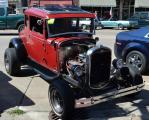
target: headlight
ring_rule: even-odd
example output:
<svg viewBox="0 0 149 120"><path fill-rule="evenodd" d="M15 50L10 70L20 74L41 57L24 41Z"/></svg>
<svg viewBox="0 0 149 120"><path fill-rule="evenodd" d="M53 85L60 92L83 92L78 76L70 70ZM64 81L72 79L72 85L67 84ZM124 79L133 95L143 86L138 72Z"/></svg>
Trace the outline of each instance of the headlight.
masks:
<svg viewBox="0 0 149 120"><path fill-rule="evenodd" d="M123 60L121 59L114 59L112 63L114 67L114 68L119 69L121 69L123 66Z"/></svg>

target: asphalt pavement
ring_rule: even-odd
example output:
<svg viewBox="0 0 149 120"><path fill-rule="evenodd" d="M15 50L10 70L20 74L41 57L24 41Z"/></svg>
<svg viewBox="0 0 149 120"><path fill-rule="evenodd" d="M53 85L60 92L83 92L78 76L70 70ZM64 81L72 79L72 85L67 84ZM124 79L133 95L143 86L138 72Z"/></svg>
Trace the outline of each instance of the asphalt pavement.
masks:
<svg viewBox="0 0 149 120"><path fill-rule="evenodd" d="M49 120L48 116L51 109L49 105L48 98L48 89L49 85L36 74L36 73L29 69L24 66L22 68L23 70L19 77L15 77L9 76L6 72L4 68L4 64L3 59L5 49L6 49L11 38L16 37L18 37L17 32L18 31L10 30L1 30L0 33L0 120ZM76 120L149 120L149 75L143 76L143 77L145 81L145 87L140 95L134 98L128 98L124 97L96 105L91 107L79 108L75 111ZM103 29L105 30L100 30L96 31L97 37L99 37L100 41L99 43L109 47L110 47L113 52L113 48L116 34L121 31L117 30ZM24 111L24 113L20 115L16 115L18 114L11 112L14 110L19 110L17 109ZM114 59L114 54L112 56Z"/></svg>

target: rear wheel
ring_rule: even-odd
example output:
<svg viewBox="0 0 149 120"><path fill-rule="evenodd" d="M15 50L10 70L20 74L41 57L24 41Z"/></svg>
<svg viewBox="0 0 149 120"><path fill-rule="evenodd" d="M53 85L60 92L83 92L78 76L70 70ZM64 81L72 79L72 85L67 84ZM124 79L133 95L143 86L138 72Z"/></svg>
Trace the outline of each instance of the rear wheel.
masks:
<svg viewBox="0 0 149 120"><path fill-rule="evenodd" d="M147 63L146 58L144 54L138 51L132 51L128 53L126 57L126 62L128 65L128 66L132 67L136 67L141 73L145 72Z"/></svg>
<svg viewBox="0 0 149 120"><path fill-rule="evenodd" d="M18 33L20 33L24 28L24 24L20 24L19 26L18 24Z"/></svg>
<svg viewBox="0 0 149 120"><path fill-rule="evenodd" d="M67 83L66 83L62 80L56 80L50 85L49 90L49 100L52 110L56 116L63 120L66 120L70 118L72 114L74 109L75 101L72 90L68 85Z"/></svg>
<svg viewBox="0 0 149 120"><path fill-rule="evenodd" d="M20 71L20 66L21 66L18 58L17 53L15 48L7 48L5 51L4 58L5 68L8 74L9 73L11 75L17 75Z"/></svg>

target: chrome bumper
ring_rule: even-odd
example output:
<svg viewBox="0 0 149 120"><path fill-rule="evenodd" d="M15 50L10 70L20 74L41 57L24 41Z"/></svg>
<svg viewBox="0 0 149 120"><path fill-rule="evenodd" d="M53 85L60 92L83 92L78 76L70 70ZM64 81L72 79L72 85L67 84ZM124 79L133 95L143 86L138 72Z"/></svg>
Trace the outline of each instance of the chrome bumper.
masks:
<svg viewBox="0 0 149 120"><path fill-rule="evenodd" d="M90 98L82 98L78 100L76 100L76 107L81 107L79 106L84 107L85 107L97 104L111 100L115 98L117 98L128 95L141 91L144 86L144 82L143 84L138 85L122 89L113 91L111 92L105 93L107 94L102 94L98 96L94 96Z"/></svg>

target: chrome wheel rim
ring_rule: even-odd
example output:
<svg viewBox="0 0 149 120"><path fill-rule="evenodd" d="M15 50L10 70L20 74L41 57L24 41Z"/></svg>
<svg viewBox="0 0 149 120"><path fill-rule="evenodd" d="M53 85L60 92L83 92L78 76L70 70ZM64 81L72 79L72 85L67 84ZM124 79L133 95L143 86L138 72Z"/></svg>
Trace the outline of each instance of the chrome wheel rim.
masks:
<svg viewBox="0 0 149 120"><path fill-rule="evenodd" d="M64 105L64 102L61 96L56 89L52 89L51 92L51 96L50 94L51 100L51 104L54 111L58 116L61 116L63 114L64 108L63 109Z"/></svg>
<svg viewBox="0 0 149 120"><path fill-rule="evenodd" d="M128 64L132 66L138 68L136 69L141 70L143 65L143 60L142 60L140 55L136 54L131 54L133 55L129 56L128 60Z"/></svg>

